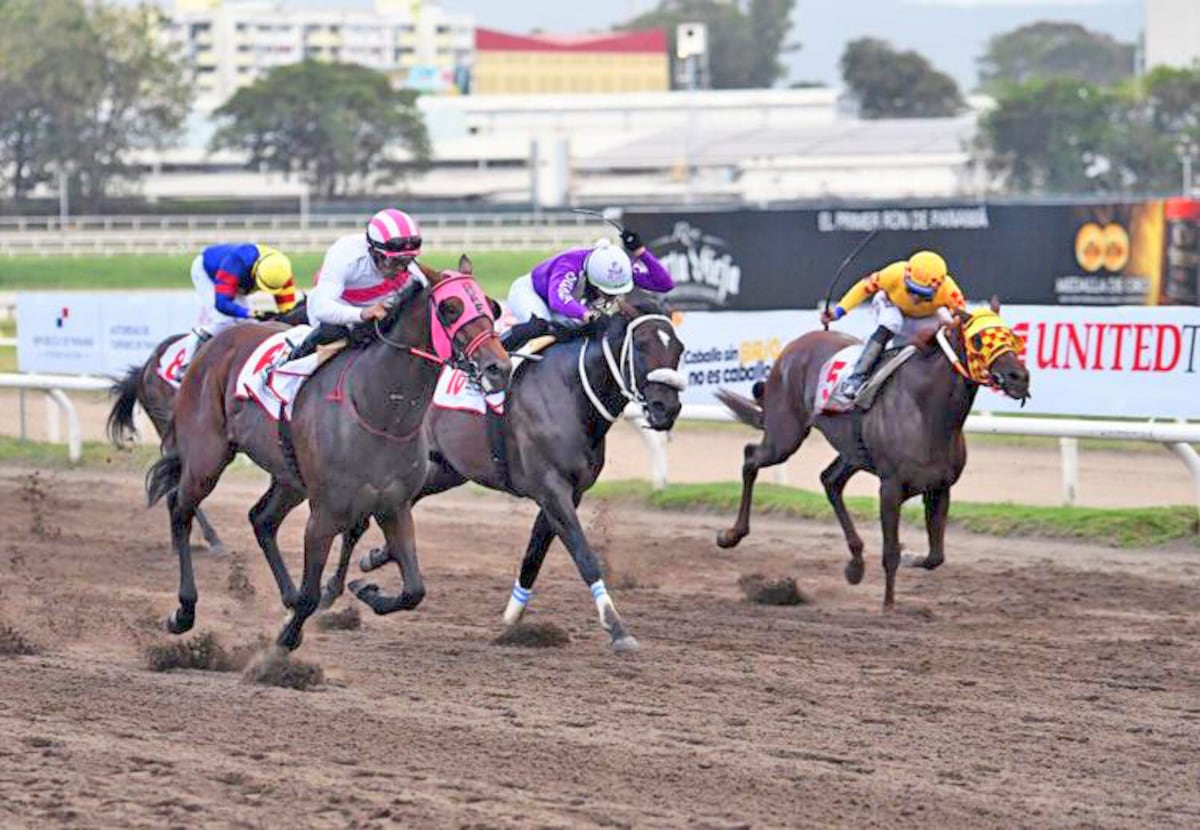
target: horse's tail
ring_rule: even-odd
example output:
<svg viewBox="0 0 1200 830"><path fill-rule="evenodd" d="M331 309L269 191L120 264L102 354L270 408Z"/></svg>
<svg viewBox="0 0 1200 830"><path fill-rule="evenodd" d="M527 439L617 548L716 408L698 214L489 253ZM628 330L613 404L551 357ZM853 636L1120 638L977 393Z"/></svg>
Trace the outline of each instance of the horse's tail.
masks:
<svg viewBox="0 0 1200 830"><path fill-rule="evenodd" d="M762 391L757 383L754 392L756 401L724 389L718 389L715 394L719 401L742 423L753 428L760 430L764 430L764 415L761 403L762 397Z"/></svg>
<svg viewBox="0 0 1200 830"><path fill-rule="evenodd" d="M175 492L179 486L182 472L182 461L176 450L164 451L163 456L151 466L146 475L146 487L148 506L154 506L160 499Z"/></svg>
<svg viewBox="0 0 1200 830"><path fill-rule="evenodd" d="M133 440L136 433L134 422L134 410L138 400L143 366L131 366L123 378L115 382L110 388L110 392L116 399L107 420L107 435L113 444L120 447Z"/></svg>

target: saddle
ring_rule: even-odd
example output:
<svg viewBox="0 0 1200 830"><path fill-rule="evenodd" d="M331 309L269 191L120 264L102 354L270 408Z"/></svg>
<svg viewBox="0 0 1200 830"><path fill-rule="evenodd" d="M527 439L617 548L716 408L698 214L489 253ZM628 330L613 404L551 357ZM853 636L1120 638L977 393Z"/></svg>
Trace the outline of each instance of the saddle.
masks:
<svg viewBox="0 0 1200 830"><path fill-rule="evenodd" d="M887 380L919 350L914 344L885 351L856 398L852 400L846 399L842 392L843 381L852 371L863 349L863 344L855 344L839 351L826 361L821 370L813 411L822 414L846 413L854 410L865 411L870 409Z"/></svg>

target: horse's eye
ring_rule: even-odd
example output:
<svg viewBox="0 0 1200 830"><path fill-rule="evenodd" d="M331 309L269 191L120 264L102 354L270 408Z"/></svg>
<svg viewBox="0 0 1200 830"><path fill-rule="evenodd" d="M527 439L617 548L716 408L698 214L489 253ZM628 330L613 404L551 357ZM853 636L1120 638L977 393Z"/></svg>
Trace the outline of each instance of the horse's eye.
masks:
<svg viewBox="0 0 1200 830"><path fill-rule="evenodd" d="M972 344L974 348L978 351L982 350L983 346L982 336L978 334L972 337Z"/></svg>
<svg viewBox="0 0 1200 830"><path fill-rule="evenodd" d="M452 298L444 301L438 305L437 310L438 317L443 326L450 326L463 314L463 304L456 298Z"/></svg>

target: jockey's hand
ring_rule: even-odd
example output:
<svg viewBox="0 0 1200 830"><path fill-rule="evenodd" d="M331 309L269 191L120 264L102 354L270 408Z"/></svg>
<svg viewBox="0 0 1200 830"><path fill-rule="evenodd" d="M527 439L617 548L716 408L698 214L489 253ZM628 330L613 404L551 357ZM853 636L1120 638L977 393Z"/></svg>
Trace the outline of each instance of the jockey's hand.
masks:
<svg viewBox="0 0 1200 830"><path fill-rule="evenodd" d="M603 312L594 308L589 308L584 314L582 319L585 324L590 324L595 322L604 316Z"/></svg>
<svg viewBox="0 0 1200 830"><path fill-rule="evenodd" d="M835 320L835 317L831 308L823 308L820 314L820 321L822 325L827 326Z"/></svg>
<svg viewBox="0 0 1200 830"><path fill-rule="evenodd" d="M364 321L382 321L388 316L388 307L383 303L377 303L362 310L360 317Z"/></svg>
<svg viewBox="0 0 1200 830"><path fill-rule="evenodd" d="M641 237L637 232L629 229L624 229L621 234L621 240L626 252L632 255L640 255L644 247Z"/></svg>
<svg viewBox="0 0 1200 830"><path fill-rule="evenodd" d="M260 322L268 322L276 319L281 315L276 311L259 309L255 309L250 313L253 319Z"/></svg>

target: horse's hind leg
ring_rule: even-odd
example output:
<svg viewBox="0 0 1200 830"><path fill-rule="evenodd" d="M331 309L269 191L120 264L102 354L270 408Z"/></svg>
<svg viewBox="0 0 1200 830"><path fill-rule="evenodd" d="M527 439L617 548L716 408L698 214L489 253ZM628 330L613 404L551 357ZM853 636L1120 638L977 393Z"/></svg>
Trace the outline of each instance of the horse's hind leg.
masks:
<svg viewBox="0 0 1200 830"><path fill-rule="evenodd" d="M195 519L199 525L206 544L213 553L218 554L225 554L225 547L216 530L210 522L201 508L197 507L195 513Z"/></svg>
<svg viewBox="0 0 1200 830"><path fill-rule="evenodd" d="M512 625L520 621L523 616L533 588L548 549L555 536L554 530L544 510L539 510L532 528L529 541L518 578L513 587L503 618L506 625Z"/></svg>
<svg viewBox="0 0 1200 830"><path fill-rule="evenodd" d="M843 496L844 488L849 480L858 470L840 455L822 472L820 477L828 498L843 530L852 557L845 567L845 577L850 584L860 584L864 574L864 565L862 556L864 545L846 508Z"/></svg>
<svg viewBox="0 0 1200 830"><path fill-rule="evenodd" d="M181 467L178 487L168 497L168 506L170 514L172 544L179 559L180 568L179 607L168 617L167 630L174 634L181 634L193 628L198 592L195 584L190 542L192 521L199 504L213 489L221 472L233 456L226 448L224 457L202 465L199 472L186 463Z"/></svg>
<svg viewBox="0 0 1200 830"><path fill-rule="evenodd" d="M914 567L922 567L929 570L935 569L944 562L944 540L950 502L950 487L946 487L924 492L925 519L929 543L929 551L927 556L906 558L905 564Z"/></svg>
<svg viewBox="0 0 1200 830"><path fill-rule="evenodd" d="M341 550L335 574L327 580L323 588L319 608L328 610L344 591L345 580L353 550L369 526L369 518L363 518L359 524L342 534Z"/></svg>
<svg viewBox="0 0 1200 830"><path fill-rule="evenodd" d="M717 543L720 548L733 548L750 532L750 516L754 487L759 470L786 461L797 449L809 433L809 428L801 425L789 412L784 417L773 419L768 416L764 437L760 444L747 444L744 449L744 462L742 470L743 486L739 510L734 526L718 533Z"/></svg>
<svg viewBox="0 0 1200 830"><path fill-rule="evenodd" d="M306 498L304 492L273 478L270 487L249 511L249 519L254 529L255 535L277 584L283 605L288 608L295 607L296 589L277 546L277 533L286 516Z"/></svg>
<svg viewBox="0 0 1200 830"><path fill-rule="evenodd" d="M387 596L374 583L352 582L348 588L377 614L388 614L398 611L415 609L425 597L425 588L419 566L416 550L415 529L409 504L397 509L393 515L376 517L384 533L390 557L398 563L403 577L403 587L400 596Z"/></svg>

